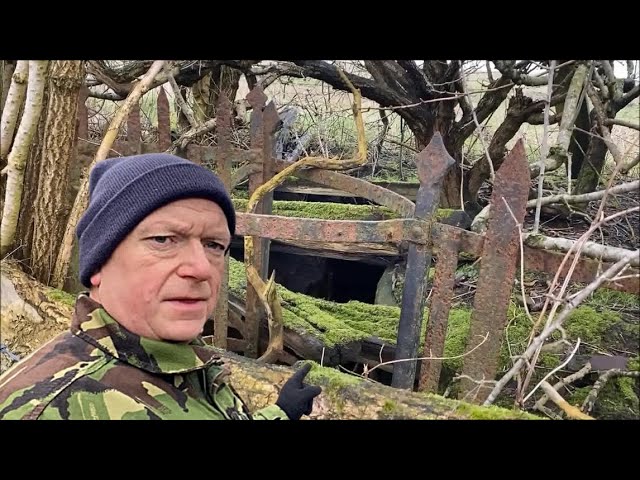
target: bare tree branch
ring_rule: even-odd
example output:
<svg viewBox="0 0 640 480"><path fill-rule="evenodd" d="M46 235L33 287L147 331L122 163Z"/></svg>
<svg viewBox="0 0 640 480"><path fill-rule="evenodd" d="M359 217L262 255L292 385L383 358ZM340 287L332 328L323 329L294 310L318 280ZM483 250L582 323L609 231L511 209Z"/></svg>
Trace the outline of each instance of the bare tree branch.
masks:
<svg viewBox="0 0 640 480"><path fill-rule="evenodd" d="M594 106L598 123L604 140L608 148L611 152L617 165L621 165L624 161L624 158L617 145L612 140L609 130L604 123L607 118L605 110L595 90L591 84L587 84L587 92Z"/></svg>
<svg viewBox="0 0 640 480"><path fill-rule="evenodd" d="M569 418L577 419L582 420L594 420L594 418L586 414L581 411L576 407L570 404L565 400L562 397L548 382L544 381L541 385L547 396L560 408L566 413Z"/></svg>
<svg viewBox="0 0 640 480"><path fill-rule="evenodd" d="M590 412L595 404L598 394L602 388L610 378L618 376L639 377L640 373L639 371L625 371L618 369L612 369L602 373L585 399L582 406L582 411Z"/></svg>
<svg viewBox="0 0 640 480"><path fill-rule="evenodd" d="M637 130L640 130L640 124L636 124L631 122L626 121L617 119L605 119L604 124L608 126L617 125L623 126Z"/></svg>
<svg viewBox="0 0 640 480"><path fill-rule="evenodd" d="M546 76L538 77L534 77L522 73L519 69L515 68L515 61L492 60L497 70L506 78L512 80L515 84L531 86L542 86L547 84L548 80Z"/></svg>
<svg viewBox="0 0 640 480"><path fill-rule="evenodd" d="M635 87L618 99L615 99L613 102L617 111L620 111L640 95L640 84L635 86Z"/></svg>
<svg viewBox="0 0 640 480"><path fill-rule="evenodd" d="M604 282L614 277L631 262L634 257L638 255L638 251L630 252L623 258L610 267L601 275L597 277L594 281L581 291L572 297L566 302L565 307L559 315L546 325L542 332L532 341L526 350L515 363L513 367L500 379L484 403L485 406L492 404L504 387L515 375L533 355L550 335L561 326L573 310Z"/></svg>

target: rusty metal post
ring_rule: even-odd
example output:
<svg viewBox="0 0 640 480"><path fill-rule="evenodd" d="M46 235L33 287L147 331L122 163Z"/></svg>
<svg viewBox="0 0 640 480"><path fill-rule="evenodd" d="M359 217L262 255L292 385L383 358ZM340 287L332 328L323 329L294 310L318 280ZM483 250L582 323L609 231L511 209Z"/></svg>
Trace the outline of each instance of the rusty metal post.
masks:
<svg viewBox="0 0 640 480"><path fill-rule="evenodd" d="M519 243L519 231L515 221L522 223L525 215L529 189L530 175L522 138L516 144L508 155L496 174L491 201L491 213L483 247L481 263L475 296L470 328L466 351L474 349L488 333L487 340L463 359L463 378L461 382L459 397L469 401L482 403L492 389L492 384L482 384L483 381L491 381L495 379L504 330L506 326L509 300L512 290L518 257Z"/></svg>
<svg viewBox="0 0 640 480"><path fill-rule="evenodd" d="M226 190L230 193L231 181L231 158L229 154L231 147L231 130L232 126L231 107L231 103L229 99L226 95L220 94L217 109L217 129L218 147L216 159L216 170ZM225 257L224 272L215 312L214 315L214 345L223 349L227 349L228 345L227 339L229 322L228 290L229 268L229 257L228 253Z"/></svg>
<svg viewBox="0 0 640 480"><path fill-rule="evenodd" d="M262 171L249 176L249 195L253 194L257 188L263 184L273 176L275 168L273 164L273 140L272 135L279 119L275 106L272 101L265 107L267 98L263 91L260 87L255 87L246 97L248 102L253 108L250 127L251 149L261 151ZM260 318L264 314L258 297L252 286L247 284L246 332L247 348L246 355L250 358L257 358L259 346L259 332ZM268 273L270 240L254 236L254 256L251 262L263 280L267 280ZM269 192L257 205L255 213L269 215L272 211L273 192Z"/></svg>
<svg viewBox="0 0 640 480"><path fill-rule="evenodd" d="M424 244L410 243L408 253L400 319L398 328L395 360L410 359L417 357L423 315L425 276L431 262L431 241ZM430 236L432 217L437 207L444 178L447 172L456 162L446 151L440 134L436 132L428 146L415 157L420 185L417 195L414 217L426 222ZM414 385L417 361L409 360L395 363L393 369L392 386L397 388L412 389Z"/></svg>
<svg viewBox="0 0 640 480"><path fill-rule="evenodd" d="M127 140L126 144L128 148L127 155L133 155L141 153L141 136L140 113L140 107L139 102L132 106L127 117Z"/></svg>
<svg viewBox="0 0 640 480"><path fill-rule="evenodd" d="M160 151L167 151L171 146L171 127L169 103L164 87L160 85L160 90L157 99L157 112L158 144Z"/></svg>
<svg viewBox="0 0 640 480"><path fill-rule="evenodd" d="M449 315L454 286L455 272L458 262L458 254L463 230L455 229L451 234L442 239L444 243L437 255L437 263L431 298L431 302L425 338L423 356L439 358L443 357ZM441 372L442 360L422 360L418 390L436 393Z"/></svg>

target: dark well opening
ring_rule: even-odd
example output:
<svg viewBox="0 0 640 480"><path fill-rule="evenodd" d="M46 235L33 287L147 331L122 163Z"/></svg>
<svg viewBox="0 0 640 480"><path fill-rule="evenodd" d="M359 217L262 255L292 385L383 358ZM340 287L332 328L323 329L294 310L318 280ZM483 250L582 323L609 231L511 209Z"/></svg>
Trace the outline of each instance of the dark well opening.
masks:
<svg viewBox="0 0 640 480"><path fill-rule="evenodd" d="M302 255L277 251L272 243L269 262L269 276L275 268L275 281L290 290L299 293L336 302L347 302L351 300L356 300L373 304L375 300L377 285L385 269L384 264L370 264L365 262L323 257L312 255ZM243 247L233 245L230 252L233 258L239 261L243 261Z"/></svg>

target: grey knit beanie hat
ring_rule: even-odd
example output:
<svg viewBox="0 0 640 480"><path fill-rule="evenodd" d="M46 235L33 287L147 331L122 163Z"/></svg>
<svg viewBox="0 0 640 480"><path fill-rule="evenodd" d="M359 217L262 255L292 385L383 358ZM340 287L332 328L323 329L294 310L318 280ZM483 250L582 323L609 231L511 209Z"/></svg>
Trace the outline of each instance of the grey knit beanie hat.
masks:
<svg viewBox="0 0 640 480"><path fill-rule="evenodd" d="M235 211L231 200L220 179L211 171L188 160L170 154L153 153L124 157L113 157L97 163L90 173L89 194L89 206L77 224L76 232L79 242L79 266L80 280L84 286L91 287L90 278L105 263L122 240L148 215L160 207L176 200L187 198L201 198L208 199L218 204L225 214L231 236L235 233Z"/></svg>

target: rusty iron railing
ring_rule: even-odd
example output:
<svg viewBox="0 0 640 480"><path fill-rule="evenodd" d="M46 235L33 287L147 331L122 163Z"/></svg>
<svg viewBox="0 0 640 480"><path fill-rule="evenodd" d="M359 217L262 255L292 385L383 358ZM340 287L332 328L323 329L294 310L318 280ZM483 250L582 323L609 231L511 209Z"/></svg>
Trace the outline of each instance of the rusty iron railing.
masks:
<svg viewBox="0 0 640 480"><path fill-rule="evenodd" d="M481 403L490 389L482 388L482 380L494 380L506 319L509 299L519 258L518 224L524 220L529 184L528 166L521 139L512 149L496 174L491 203L491 215L486 233L482 235L433 221L444 177L455 163L444 147L440 135L436 133L427 147L415 156L420 184L415 203L405 197L372 183L337 172L314 169L298 171L295 175L317 184L362 197L395 211L401 218L377 221L324 220L280 217L271 214L272 193L262 200L255 213L237 212L236 236L254 236L254 257L251 261L263 280L267 279L270 240L326 242L328 250L332 245L361 243L395 245L399 252L407 251L407 267L393 368L392 386L436 392L440 375L456 268L460 251L481 260L466 351L476 348L464 358L460 394ZM217 147L187 146L186 157L195 162L214 165L226 188L231 190L231 164L250 163L256 166L249 175L249 194L291 163L273 158L274 130L279 120L274 103L266 104L267 96L256 86L246 97L252 107L250 130L251 148L243 150L230 146L232 115L230 102L223 96L217 109ZM214 320L214 344L240 352L255 359L260 355L259 326L264 313L252 286L248 285L244 320L229 315L228 266ZM158 141L152 144L141 143L139 109L130 112L127 127L127 140L114 143L111 156L153 151L166 151L171 145L168 100L162 90L158 97ZM527 270L555 273L565 255L524 246ZM87 110L84 106L87 91L82 91L80 99L77 152L90 158L95 147L87 141ZM604 266L596 261L581 258L571 276L574 281L589 283ZM425 301L425 279L433 254L437 260L425 336L420 338ZM638 279L628 278L608 287L625 291L638 292ZM233 328L241 334L242 340L229 337L228 328ZM430 358L418 363L417 356Z"/></svg>

